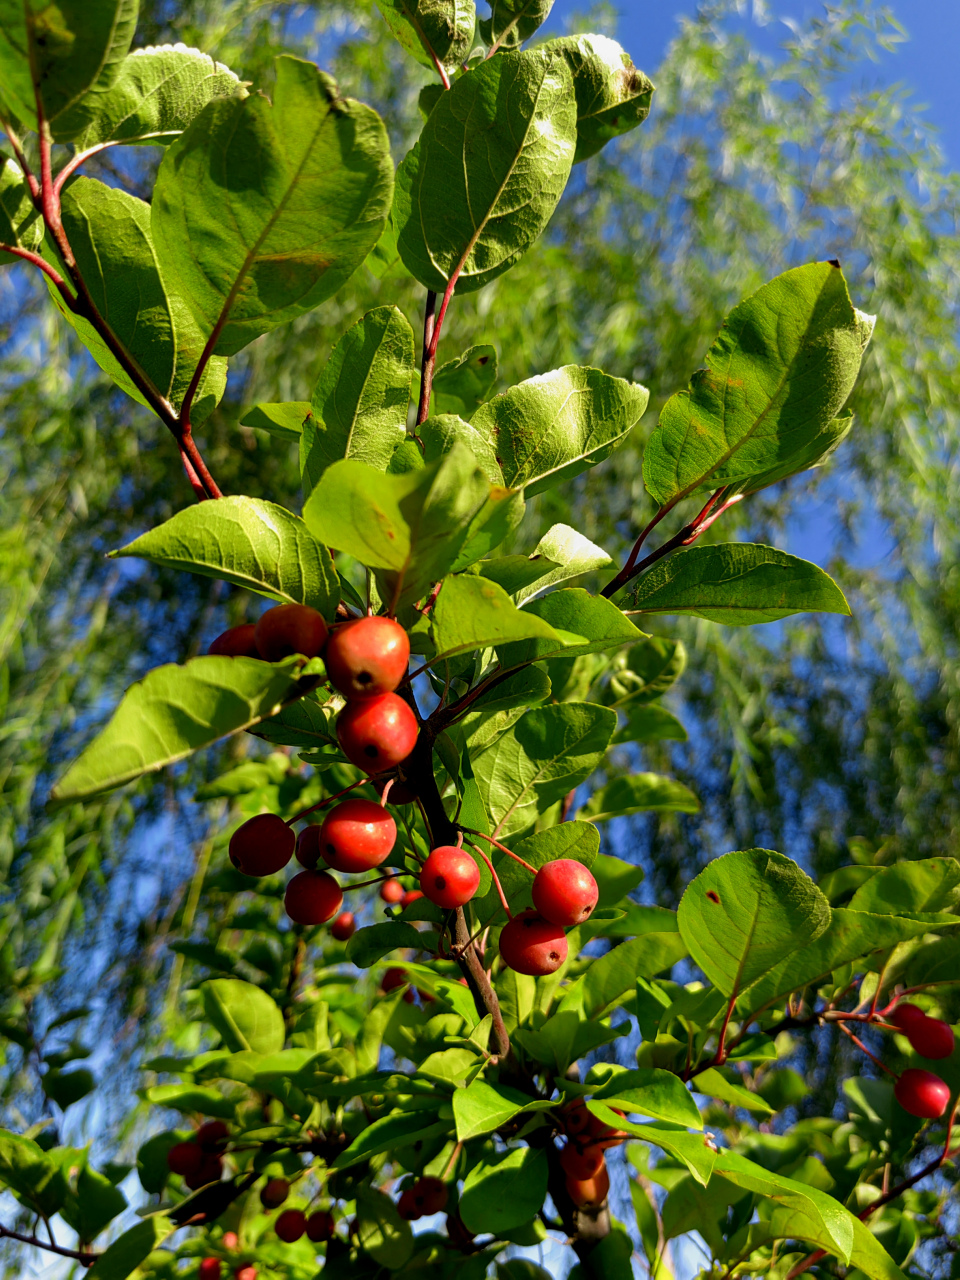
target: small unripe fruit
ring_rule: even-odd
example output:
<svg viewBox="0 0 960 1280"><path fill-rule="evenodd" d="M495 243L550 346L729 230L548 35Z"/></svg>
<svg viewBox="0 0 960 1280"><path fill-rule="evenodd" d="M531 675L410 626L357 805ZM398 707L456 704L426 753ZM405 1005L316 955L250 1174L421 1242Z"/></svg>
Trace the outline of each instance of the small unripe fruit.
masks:
<svg viewBox="0 0 960 1280"><path fill-rule="evenodd" d="M421 890L417 890L411 889L404 892L400 900L401 907L404 908L419 900L425 896Z"/></svg>
<svg viewBox="0 0 960 1280"><path fill-rule="evenodd" d="M904 1031L915 1021L922 1020L928 1016L917 1005L907 1002L901 1002L887 1017L887 1021Z"/></svg>
<svg viewBox="0 0 960 1280"><path fill-rule="evenodd" d="M288 917L296 923L308 926L315 926L325 923L337 915L343 905L343 894L337 881L325 871L305 870L293 877L287 885L284 897L284 906Z"/></svg>
<svg viewBox="0 0 960 1280"><path fill-rule="evenodd" d="M578 1208L591 1210L600 1208L606 1201L610 1186L609 1173L604 1165L595 1177L583 1180L567 1177L566 1182L567 1191L574 1203Z"/></svg>
<svg viewBox="0 0 960 1280"><path fill-rule="evenodd" d="M222 1161L218 1155L204 1154L201 1165L195 1174L188 1175L184 1179L185 1184L189 1189L194 1191L211 1183L220 1181L223 1170Z"/></svg>
<svg viewBox="0 0 960 1280"><path fill-rule="evenodd" d="M410 654L410 644L407 634L395 620L384 617L364 617L337 627L330 636L324 658L328 676L332 685L349 699L367 698L394 690L406 673Z"/></svg>
<svg viewBox="0 0 960 1280"><path fill-rule="evenodd" d="M168 1150L166 1158L168 1167L172 1173L185 1177L193 1176L198 1173L204 1161L204 1154L198 1144L192 1141L179 1142Z"/></svg>
<svg viewBox="0 0 960 1280"><path fill-rule="evenodd" d="M310 658L317 656L321 653L327 640L327 626L321 615L307 606L293 603L274 607L266 611L257 622L255 630L255 641L261 656L266 662L277 662L295 653Z"/></svg>
<svg viewBox="0 0 960 1280"><path fill-rule="evenodd" d="M400 881L395 878L391 878L384 881L380 888L379 895L383 902L390 904L394 904L399 902L403 898L405 891Z"/></svg>
<svg viewBox="0 0 960 1280"><path fill-rule="evenodd" d="M234 1275L236 1280L256 1280L257 1274L255 1267L251 1265L245 1265L235 1270Z"/></svg>
<svg viewBox="0 0 960 1280"><path fill-rule="evenodd" d="M561 928L543 919L536 911L527 910L520 913L507 923L501 932L499 946L501 958L508 967L519 973L531 976L542 976L556 972L567 958L568 944Z"/></svg>
<svg viewBox="0 0 960 1280"><path fill-rule="evenodd" d="M277 1208L285 1201L289 1193L289 1184L284 1178L271 1178L265 1184L260 1193L260 1198L262 1206L269 1210Z"/></svg>
<svg viewBox="0 0 960 1280"><path fill-rule="evenodd" d="M198 1271L198 1280L221 1280L221 1264L219 1259L209 1257L201 1260Z"/></svg>
<svg viewBox="0 0 960 1280"><path fill-rule="evenodd" d="M576 1181L584 1181L597 1177L604 1164L604 1150L600 1147L591 1144L582 1148L569 1142L561 1152L560 1165L566 1175Z"/></svg>
<svg viewBox="0 0 960 1280"><path fill-rule="evenodd" d="M275 1230L278 1238L287 1243L294 1243L304 1235L306 1228L306 1216L301 1210L291 1209L283 1212L278 1217L275 1224Z"/></svg>
<svg viewBox="0 0 960 1280"><path fill-rule="evenodd" d="M474 897L480 882L480 871L474 859L457 846L439 846L431 851L421 870L420 877L421 890L431 902L443 908L450 909L463 906Z"/></svg>
<svg viewBox="0 0 960 1280"><path fill-rule="evenodd" d="M334 920L331 926L331 934L337 941L346 942L356 932L356 921L353 913L349 912L343 912Z"/></svg>
<svg viewBox="0 0 960 1280"><path fill-rule="evenodd" d="M537 872L531 889L534 906L543 918L556 925L570 927L584 922L591 914L597 904L599 893L597 883L589 870L580 863L570 859L559 859L542 866Z"/></svg>
<svg viewBox="0 0 960 1280"><path fill-rule="evenodd" d="M919 1118L934 1119L943 1114L950 1100L950 1089L942 1079L933 1073L920 1068L909 1068L901 1073L897 1080L894 1090L895 1098L907 1112Z"/></svg>
<svg viewBox="0 0 960 1280"><path fill-rule="evenodd" d="M210 1120L200 1125L194 1137L194 1141L199 1144L203 1151L215 1153L226 1143L229 1137L229 1128L222 1120Z"/></svg>
<svg viewBox="0 0 960 1280"><path fill-rule="evenodd" d="M315 1243L326 1242L333 1238L335 1231L335 1221L332 1214L328 1211L318 1211L306 1219L306 1232L308 1239Z"/></svg>
<svg viewBox="0 0 960 1280"><path fill-rule="evenodd" d="M320 825L311 824L304 828L297 837L295 852L297 861L304 867L308 869L315 869L320 859L320 833L321 829Z"/></svg>
<svg viewBox="0 0 960 1280"><path fill-rule="evenodd" d="M243 657L260 658L260 654L255 641L255 624L250 623L233 627L218 636L209 646L208 654L214 656Z"/></svg>
<svg viewBox="0 0 960 1280"><path fill-rule="evenodd" d="M293 854L296 839L292 830L280 817L274 814L260 814L242 824L232 835L229 844L229 858L234 867L243 874L256 877L273 874L286 866Z"/></svg>
<svg viewBox="0 0 960 1280"><path fill-rule="evenodd" d="M392 693L385 693L376 697L349 702L337 719L337 734L340 747L351 763L371 774L380 773L395 766L407 758L416 744L418 729L415 714L403 699Z"/></svg>
<svg viewBox="0 0 960 1280"><path fill-rule="evenodd" d="M346 800L336 806L327 814L320 831L319 846L322 856L328 865L343 873L362 873L380 865L391 852L396 841L396 826L393 818L381 805L372 801L354 798Z"/></svg>
<svg viewBox="0 0 960 1280"><path fill-rule="evenodd" d="M951 1056L955 1046L955 1038L953 1030L946 1022L925 1015L919 1019L914 1019L906 1026L905 1033L913 1049L922 1057L933 1060L943 1059Z"/></svg>
<svg viewBox="0 0 960 1280"><path fill-rule="evenodd" d="M236 1232L228 1231L223 1234L222 1241L223 1247L228 1250L235 1250L239 1244L239 1239Z"/></svg>
<svg viewBox="0 0 960 1280"><path fill-rule="evenodd" d="M409 1187L402 1192L397 1204L397 1210L400 1216L406 1220L410 1221L418 1219L422 1216L422 1210L418 1207L413 1187Z"/></svg>
<svg viewBox="0 0 960 1280"><path fill-rule="evenodd" d="M443 1211L446 1207L449 1196L448 1188L441 1178L426 1176L420 1178L413 1186L414 1198L421 1215L428 1216Z"/></svg>

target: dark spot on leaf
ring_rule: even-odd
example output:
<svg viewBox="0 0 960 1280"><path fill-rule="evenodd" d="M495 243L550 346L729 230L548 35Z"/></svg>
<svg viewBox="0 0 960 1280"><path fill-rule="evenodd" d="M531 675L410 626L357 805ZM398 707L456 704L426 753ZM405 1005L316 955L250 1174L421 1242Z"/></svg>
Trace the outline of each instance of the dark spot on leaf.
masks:
<svg viewBox="0 0 960 1280"><path fill-rule="evenodd" d="M486 365L489 361L490 357L486 356L482 356L484 357L479 357L477 363L481 366Z"/></svg>
<svg viewBox="0 0 960 1280"><path fill-rule="evenodd" d="M716 904L720 904L720 897L716 892L712 890L708 890L706 893L707 898Z"/></svg>

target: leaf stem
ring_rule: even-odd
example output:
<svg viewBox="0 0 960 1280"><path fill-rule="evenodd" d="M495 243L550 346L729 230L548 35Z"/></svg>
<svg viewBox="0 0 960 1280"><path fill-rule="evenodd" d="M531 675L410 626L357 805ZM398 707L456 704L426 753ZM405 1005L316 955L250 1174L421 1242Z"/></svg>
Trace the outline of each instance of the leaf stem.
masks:
<svg viewBox="0 0 960 1280"><path fill-rule="evenodd" d="M537 873L537 869L516 854L498 840L493 837L478 831L464 828L465 832L470 835L479 837L487 841L512 858L535 876Z"/></svg>
<svg viewBox="0 0 960 1280"><path fill-rule="evenodd" d="M498 876L492 863L485 853L477 846L470 842L470 847L481 857L488 868L492 877L503 907L508 919L512 919L513 916Z"/></svg>
<svg viewBox="0 0 960 1280"><path fill-rule="evenodd" d="M96 145L84 151L75 153L57 175L53 185L58 199L66 182L83 163L94 155L116 144L108 141Z"/></svg>
<svg viewBox="0 0 960 1280"><path fill-rule="evenodd" d="M436 355L435 350L431 350L436 320L437 292L428 289L426 297L421 366L421 386L417 417L417 426L422 425L429 415L429 409Z"/></svg>

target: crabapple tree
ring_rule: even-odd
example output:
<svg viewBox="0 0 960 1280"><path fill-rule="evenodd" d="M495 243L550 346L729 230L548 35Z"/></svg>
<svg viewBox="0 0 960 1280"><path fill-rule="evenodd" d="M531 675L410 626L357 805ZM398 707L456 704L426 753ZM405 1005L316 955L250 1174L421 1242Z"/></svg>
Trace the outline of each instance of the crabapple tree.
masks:
<svg viewBox="0 0 960 1280"><path fill-rule="evenodd" d="M635 897L643 873L601 845L601 828L623 814L696 812L698 798L672 778L636 769L639 745L687 736L661 701L684 671L684 649L660 629L660 615L692 615L708 625L756 626L802 612L848 615L841 588L817 565L768 545L717 540L726 510L827 460L854 425L844 410L872 332L835 260L784 270L733 309L686 388L658 387L659 419L644 425L648 389L593 367L538 368L516 386L498 387L496 351L483 343L439 361L445 318L463 295L491 286L539 240L578 165L644 123L655 87L606 36L539 37L550 1L496 0L480 21L470 0L378 0L387 28L424 70L420 137L396 168L382 120L310 61L280 56L269 96L185 45L130 51L136 0L9 4L0 39L0 108L11 152L0 157L0 261L41 271L60 316L119 387L168 427L185 479L181 510L110 553L208 577L269 603L255 619L211 637L205 655L148 670L54 787L54 803L80 805L234 735L257 753L203 790L222 801L209 874L225 905L209 936L181 947L198 969L183 1003L191 1034L147 1062L136 1205L85 1152L29 1131L0 1133L0 1177L20 1215L1 1235L87 1266L92 1277L470 1280L544 1276L519 1250L569 1244L576 1280L620 1280L635 1254L660 1278L668 1241L694 1224L709 1251L703 1276L843 1274L890 1280L906 1275L927 1203L918 1197L952 1158L960 1067L946 1001L958 967L957 865L949 859L843 868L819 886L791 858L766 848L725 852L688 884L676 912ZM304 502L294 513L262 494L223 494L197 440L224 391L229 360L260 336L327 302L360 269L377 275L385 302L346 324L307 401L252 404L243 420L298 449ZM644 432L644 516L621 563L568 525L539 526L555 486L603 485L602 463L635 431ZM844 1085L851 1121L803 1127L792 1060L816 1035L845 1036L860 1067ZM82 175L91 154L143 144L163 148L150 203ZM399 274L422 285L420 316L404 315L388 295Z"/></svg>

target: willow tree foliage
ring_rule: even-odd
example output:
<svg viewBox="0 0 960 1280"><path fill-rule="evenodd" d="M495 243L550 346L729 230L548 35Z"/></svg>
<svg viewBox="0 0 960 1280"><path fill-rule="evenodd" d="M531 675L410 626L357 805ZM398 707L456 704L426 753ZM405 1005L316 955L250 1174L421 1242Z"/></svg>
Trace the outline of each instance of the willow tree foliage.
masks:
<svg viewBox="0 0 960 1280"><path fill-rule="evenodd" d="M318 10L322 71L310 35L269 6L188 6L141 15L142 47L131 53L136 5L103 0L93 5L11 4L0 40L0 93L9 146L0 175L0 227L12 329L5 348L4 739L6 1128L0 1154L15 1272L33 1247L67 1255L100 1276L353 1276L540 1275L530 1251L569 1239L579 1278L670 1273L669 1241L697 1232L708 1275L948 1275L952 1123L960 1079L947 1025L955 1016L956 609L945 564L955 547L955 185L885 91L835 105L834 87L859 55L895 34L884 15L839 9L801 32L775 63L727 33L720 4L687 23L653 85L605 31L543 37L549 4L389 3ZM476 865L478 892L454 910L415 897L393 906L344 878L358 930L345 942L302 916L277 875L253 882L228 861L228 838L246 819L319 817L344 789L373 801L383 788L400 834L384 864L410 893L431 847L463 847ZM416 747L367 783L319 656L201 656L218 630L260 616L266 601L314 609L334 633L365 613L397 619L410 638L416 672L399 687L416 719ZM552 938L551 972L523 972L500 933L530 906L535 874L561 860L587 867L600 896L592 915ZM811 487L841 517L834 578L797 553ZM119 1072L96 1042L97 1025L138 1045ZM570 1164L598 1146L612 1177L573 1178ZM879 568L856 569L858 538L895 548ZM208 1159L186 1177L173 1147ZM95 1133L105 1106L118 1140Z"/></svg>

